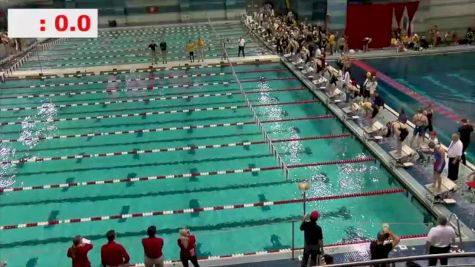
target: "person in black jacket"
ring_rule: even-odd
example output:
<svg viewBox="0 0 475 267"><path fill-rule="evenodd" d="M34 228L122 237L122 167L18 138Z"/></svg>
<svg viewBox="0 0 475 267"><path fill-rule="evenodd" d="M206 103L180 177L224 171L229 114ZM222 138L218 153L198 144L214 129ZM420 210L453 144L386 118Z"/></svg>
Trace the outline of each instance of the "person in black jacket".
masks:
<svg viewBox="0 0 475 267"><path fill-rule="evenodd" d="M322 253L323 247L323 235L321 227L317 223L319 216L318 211L312 211L310 215L310 219L311 220L307 221L307 216L303 215L302 223L299 229L304 232L304 240L305 240L303 257L301 267L307 267L309 257L311 257L311 266L317 265L317 260Z"/></svg>

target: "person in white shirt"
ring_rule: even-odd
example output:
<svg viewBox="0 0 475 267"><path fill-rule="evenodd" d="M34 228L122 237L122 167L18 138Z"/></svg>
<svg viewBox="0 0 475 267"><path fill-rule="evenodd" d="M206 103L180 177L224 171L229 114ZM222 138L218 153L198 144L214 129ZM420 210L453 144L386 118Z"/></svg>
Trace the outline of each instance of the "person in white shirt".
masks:
<svg viewBox="0 0 475 267"><path fill-rule="evenodd" d="M429 254L436 254L449 253L451 246L455 241L456 236L454 230L451 226L447 225L447 218L444 216L440 216L438 220L439 225L432 228L430 230L427 237L426 248ZM437 261L440 260L441 265L447 265L448 259L446 258L435 258L433 259L429 259L429 266L433 266L437 265Z"/></svg>
<svg viewBox="0 0 475 267"><path fill-rule="evenodd" d="M463 154L463 144L460 140L459 134L455 132L452 136L452 140L448 148L447 155L449 159L448 166L448 178L454 181L458 179L459 166L462 154Z"/></svg>
<svg viewBox="0 0 475 267"><path fill-rule="evenodd" d="M245 39L241 36L239 40L238 47L238 57L239 57L241 53L241 51L244 58L245 56L244 51L245 43Z"/></svg>

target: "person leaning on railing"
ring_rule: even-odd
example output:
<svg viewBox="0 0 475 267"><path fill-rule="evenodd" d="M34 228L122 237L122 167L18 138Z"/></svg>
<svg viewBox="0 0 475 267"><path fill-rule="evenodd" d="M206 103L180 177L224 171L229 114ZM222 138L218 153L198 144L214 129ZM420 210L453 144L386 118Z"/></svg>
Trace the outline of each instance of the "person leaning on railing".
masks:
<svg viewBox="0 0 475 267"><path fill-rule="evenodd" d="M438 219L438 225L431 228L427 236L426 249L429 254L441 254L450 252L451 244L455 243L456 236L455 231L451 226L447 225L448 222L446 216L440 216ZM447 265L448 259L444 257L439 258L434 258L429 259L429 266L433 266L437 265L437 261L440 260L441 265Z"/></svg>

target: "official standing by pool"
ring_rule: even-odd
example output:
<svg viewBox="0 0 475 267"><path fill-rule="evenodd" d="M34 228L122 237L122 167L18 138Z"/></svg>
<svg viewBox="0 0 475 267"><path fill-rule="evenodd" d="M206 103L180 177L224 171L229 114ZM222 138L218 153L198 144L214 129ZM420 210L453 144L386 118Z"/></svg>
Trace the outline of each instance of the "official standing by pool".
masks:
<svg viewBox="0 0 475 267"><path fill-rule="evenodd" d="M242 56L245 57L244 49L245 45L245 39L241 36L239 40L238 47L238 58L240 55L242 51Z"/></svg>
<svg viewBox="0 0 475 267"><path fill-rule="evenodd" d="M448 166L448 178L454 181L458 179L459 166L460 162L463 152L463 144L460 140L459 134L455 133L452 136L452 140L448 148L447 154L449 159Z"/></svg>
<svg viewBox="0 0 475 267"><path fill-rule="evenodd" d="M101 261L103 266L108 267L124 267L129 265L130 257L124 247L120 244L115 242L116 234L114 230L111 230L107 232L106 236L108 240L108 243L102 246L101 251Z"/></svg>
<svg viewBox="0 0 475 267"><path fill-rule="evenodd" d="M163 239L155 236L157 231L155 226L150 226L147 231L148 238L142 239L142 243L144 250L144 263L145 267L163 267L164 265L163 255L162 251L164 243Z"/></svg>
<svg viewBox="0 0 475 267"><path fill-rule="evenodd" d="M162 63L165 64L167 63L167 44L165 40L162 40L159 45L160 45L161 52L162 58Z"/></svg>
<svg viewBox="0 0 475 267"><path fill-rule="evenodd" d="M157 64L157 57L156 48L159 46L153 41L155 40L152 40L148 47L149 48L151 53L152 65L155 64Z"/></svg>
<svg viewBox="0 0 475 267"><path fill-rule="evenodd" d="M458 129L458 131L460 135L460 139L463 144L462 159L463 164L466 165L466 158L465 153L470 143L471 135L474 130L472 125L471 125L467 119L462 119L461 121L461 125Z"/></svg>
<svg viewBox="0 0 475 267"><path fill-rule="evenodd" d="M318 211L312 211L310 215L310 219L308 222L306 215L303 216L302 221L300 228L301 231L304 231L304 249L302 261L301 266L303 267L307 267L309 256L311 259L311 266L317 265L319 258L322 253L323 245L323 235L321 227L317 223L319 216Z"/></svg>
<svg viewBox="0 0 475 267"><path fill-rule="evenodd" d="M438 220L439 225L430 229L427 238L426 249L429 254L436 254L449 253L451 245L455 242L456 237L454 229L450 226L447 225L447 217L441 216ZM437 261L440 260L441 265L447 265L449 259L445 258L437 258L429 260L429 266L433 266L437 265Z"/></svg>

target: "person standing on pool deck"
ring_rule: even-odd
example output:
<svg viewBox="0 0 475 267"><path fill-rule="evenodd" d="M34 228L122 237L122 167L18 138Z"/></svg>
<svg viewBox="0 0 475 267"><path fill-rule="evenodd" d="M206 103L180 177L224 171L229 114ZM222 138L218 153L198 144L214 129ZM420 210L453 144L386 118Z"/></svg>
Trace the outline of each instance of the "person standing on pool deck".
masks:
<svg viewBox="0 0 475 267"><path fill-rule="evenodd" d="M413 122L415 126L413 133L413 137L411 141L411 145L412 147L414 142L416 139L416 148L418 148L422 142L424 137L426 128L428 124L428 120L422 109L419 109L413 118Z"/></svg>
<svg viewBox="0 0 475 267"><path fill-rule="evenodd" d="M241 36L238 43L238 58L240 55L242 51L242 56L245 57L244 49L245 45L245 39Z"/></svg>
<svg viewBox="0 0 475 267"><path fill-rule="evenodd" d="M397 145L396 146L396 153L398 156L402 155L402 144L408 135L409 133L408 129L406 124L400 121L398 121L393 124L393 127L395 135Z"/></svg>
<svg viewBox="0 0 475 267"><path fill-rule="evenodd" d="M377 232L377 240L370 242L370 250L371 260L387 259L389 254L392 250L394 248L399 244L400 238L390 230L389 225L385 224L382 231ZM382 263L384 264L378 264L372 265L375 267L385 267L389 265Z"/></svg>
<svg viewBox="0 0 475 267"><path fill-rule="evenodd" d="M162 62L163 64L167 64L167 44L165 40L162 40L159 45L161 50L162 58Z"/></svg>
<svg viewBox="0 0 475 267"><path fill-rule="evenodd" d="M196 48L195 45L195 43L190 40L189 40L185 47L186 52L188 52L190 61L191 62L193 63L194 61L194 52Z"/></svg>
<svg viewBox="0 0 475 267"><path fill-rule="evenodd" d="M438 254L449 253L450 251L451 244L455 243L456 234L454 230L451 226L447 225L447 219L444 215L438 218L438 225L431 228L428 234L426 244L426 249L429 254ZM442 265L447 265L449 259L445 258L437 258L433 259L429 259L429 266L436 266L439 259L441 264Z"/></svg>
<svg viewBox="0 0 475 267"><path fill-rule="evenodd" d="M158 238L155 236L157 231L155 226L150 226L147 231L148 238L142 239L142 243L144 250L144 263L145 267L163 267L164 265L163 255L162 251L164 242L162 238Z"/></svg>
<svg viewBox="0 0 475 267"><path fill-rule="evenodd" d="M425 108L424 113L426 116L428 120L427 130L429 133L433 132L433 116L434 110L433 112L432 104L430 104Z"/></svg>
<svg viewBox="0 0 475 267"><path fill-rule="evenodd" d="M452 133L452 140L448 148L447 155L449 160L448 167L448 178L454 181L458 179L459 166L461 158L463 154L463 144L460 140L459 134L458 133L454 133L453 135Z"/></svg>
<svg viewBox="0 0 475 267"><path fill-rule="evenodd" d="M202 62L204 62L204 52L205 42L203 38L201 37L200 36L196 42L196 46L198 57L198 63L201 59Z"/></svg>
<svg viewBox="0 0 475 267"><path fill-rule="evenodd" d="M104 267L127 267L130 260L130 257L124 247L120 244L115 242L116 234L114 230L109 230L106 234L107 240L108 238L108 243L102 246L101 251L101 262Z"/></svg>
<svg viewBox="0 0 475 267"><path fill-rule="evenodd" d="M191 233L189 229L184 228L182 229L181 229L179 233L180 235L177 241L178 245L180 248L180 259L184 267L188 267L189 265L188 261L191 261L194 267L199 267L199 266L196 253L196 237L192 234Z"/></svg>
<svg viewBox="0 0 475 267"><path fill-rule="evenodd" d="M466 165L466 158L465 153L467 149L470 144L471 135L474 130L472 125L469 123L468 119L462 119L461 121L461 125L458 129L459 135L460 135L460 139L463 144L462 159L463 164Z"/></svg>
<svg viewBox="0 0 475 267"><path fill-rule="evenodd" d="M87 255L89 251L93 248L93 246L90 241L78 235L73 240L73 245L68 249L67 253L67 257L71 258L72 260L72 267L91 267L91 265Z"/></svg>
<svg viewBox="0 0 475 267"><path fill-rule="evenodd" d="M310 215L310 221L307 221L307 216L305 215L303 216L302 221L300 228L301 231L304 231L304 249L302 261L301 266L303 267L307 267L309 256L311 259L311 266L317 265L319 259L323 249L323 235L321 227L317 223L319 216L318 211L312 211Z"/></svg>
<svg viewBox="0 0 475 267"><path fill-rule="evenodd" d="M433 156L434 155L433 175L434 177L434 188L436 189L436 193L441 191L441 182L442 184L441 173L442 173L445 166L445 158L446 154L445 149L439 144L434 143L436 142L430 142L428 145L430 149L434 150Z"/></svg>
<svg viewBox="0 0 475 267"><path fill-rule="evenodd" d="M227 54L226 47L227 49L227 44L229 41L230 40L226 39L223 37L221 41L221 43L222 55L221 60L226 60L227 58Z"/></svg>
<svg viewBox="0 0 475 267"><path fill-rule="evenodd" d="M152 40L148 47L150 49L151 53L152 65L155 64L157 64L157 57L156 48L159 46L153 41L155 40Z"/></svg>

